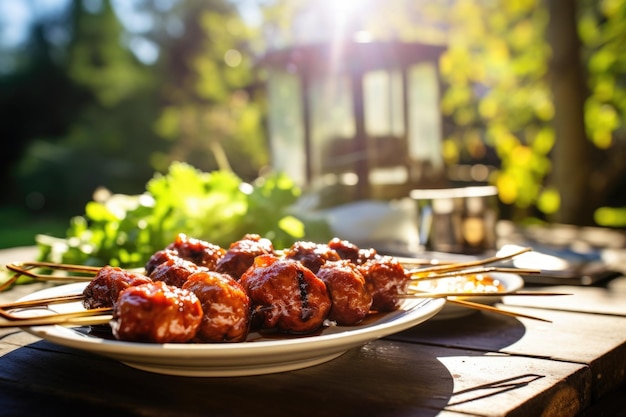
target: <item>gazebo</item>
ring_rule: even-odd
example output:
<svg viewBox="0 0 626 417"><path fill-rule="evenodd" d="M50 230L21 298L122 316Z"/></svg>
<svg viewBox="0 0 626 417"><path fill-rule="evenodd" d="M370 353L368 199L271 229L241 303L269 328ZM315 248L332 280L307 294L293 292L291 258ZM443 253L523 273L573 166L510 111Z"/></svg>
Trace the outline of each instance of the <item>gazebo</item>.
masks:
<svg viewBox="0 0 626 417"><path fill-rule="evenodd" d="M444 47L417 43L348 41L340 43L309 44L270 52L263 57L261 64L268 71L269 137L273 168L287 173L304 187L317 188L334 185L345 186L341 198L349 201L373 198L391 198L408 195L408 190L439 179L443 171L441 143L440 83L437 66Z"/></svg>

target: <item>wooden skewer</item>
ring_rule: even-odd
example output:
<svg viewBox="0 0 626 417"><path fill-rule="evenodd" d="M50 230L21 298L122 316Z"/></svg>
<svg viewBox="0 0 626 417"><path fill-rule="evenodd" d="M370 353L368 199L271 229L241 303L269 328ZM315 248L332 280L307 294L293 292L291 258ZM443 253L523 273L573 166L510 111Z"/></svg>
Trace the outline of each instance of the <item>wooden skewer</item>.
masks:
<svg viewBox="0 0 626 417"><path fill-rule="evenodd" d="M510 311L501 309L488 305L472 302L466 300L452 299L447 299L446 303L449 302L461 306L474 309L483 311L487 311L508 316L519 318L524 318L536 320L549 323L552 323L552 321L538 317Z"/></svg>
<svg viewBox="0 0 626 417"><path fill-rule="evenodd" d="M411 281L417 281L439 279L443 278L460 277L469 275L482 274L493 272L500 273L525 274L537 274L541 272L541 269L521 268L491 267L484 267L480 268L474 268L463 270L455 270L440 272L431 272L423 275L417 270L409 274Z"/></svg>
<svg viewBox="0 0 626 417"><path fill-rule="evenodd" d="M22 275L41 280L63 280L84 281L92 279L93 275L97 274L101 267L60 264L48 262L14 262L16 263L7 264L5 267L18 275ZM45 274L36 273L31 270L38 268L45 268L64 271L81 273L91 275L89 276L64 276Z"/></svg>
<svg viewBox="0 0 626 417"><path fill-rule="evenodd" d="M0 310L8 310L13 309L30 307L37 306L41 306L53 304L64 303L76 301L80 301L85 297L82 293L80 294L74 294L56 297L44 298L32 300L18 301L4 304L0 305Z"/></svg>
<svg viewBox="0 0 626 417"><path fill-rule="evenodd" d="M464 298L479 297L493 297L516 296L553 296L572 295L568 293L548 292L530 292L526 291L506 292L498 292L494 291L490 292L428 292L416 291L414 292L408 292L399 296L401 298L437 298L460 297Z"/></svg>
<svg viewBox="0 0 626 417"><path fill-rule="evenodd" d="M81 282L90 281L93 277L102 267L61 264L46 262L40 262L14 262L6 265L6 268L15 274L10 279L0 285L0 291L3 291L15 283L19 277L24 276L43 281L76 282ZM32 271L39 268L45 268L64 271L81 273L91 275L89 276L77 276L41 274Z"/></svg>
<svg viewBox="0 0 626 417"><path fill-rule="evenodd" d="M19 327L25 327L47 325L75 326L94 325L107 324L112 320L112 315L93 315L91 316L79 316L62 318L54 316L33 317L28 319L0 321L0 328Z"/></svg>
<svg viewBox="0 0 626 417"><path fill-rule="evenodd" d="M427 275L428 273L435 272L456 271L484 265L496 262L509 260L522 254L533 250L530 248L524 248L513 253L502 256L496 256L473 261L462 262L439 265L423 268L418 268L408 271L409 275L414 273Z"/></svg>
<svg viewBox="0 0 626 417"><path fill-rule="evenodd" d="M6 265L8 269L13 269L19 271L27 271L34 268L46 268L58 270L63 270L73 272L79 272L92 274L96 274L102 267L94 266L76 265L55 263L51 262L35 261L29 262L14 262Z"/></svg>
<svg viewBox="0 0 626 417"><path fill-rule="evenodd" d="M28 317L18 316L9 313L4 310L0 310L0 316L1 316L8 320L16 322L23 322L30 321L34 319L48 319L53 322L46 324L55 324L58 322L63 322L73 318L93 316L111 312L113 308L107 307L91 309L76 312L64 313L53 313L35 317L30 316Z"/></svg>

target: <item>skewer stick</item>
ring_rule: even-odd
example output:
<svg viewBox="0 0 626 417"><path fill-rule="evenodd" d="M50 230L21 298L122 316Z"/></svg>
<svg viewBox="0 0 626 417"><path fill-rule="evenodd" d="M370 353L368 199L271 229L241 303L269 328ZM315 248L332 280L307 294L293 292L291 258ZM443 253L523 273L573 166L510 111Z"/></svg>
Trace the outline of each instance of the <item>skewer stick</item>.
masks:
<svg viewBox="0 0 626 417"><path fill-rule="evenodd" d="M9 287L22 275L35 279L45 281L74 282L86 282L91 281L96 274L102 269L102 266L88 266L80 265L62 264L47 262L33 261L35 262L14 262L6 265L6 268L15 274L7 281L0 285L0 292ZM69 275L43 274L34 272L33 270L40 268L80 273L85 275ZM144 274L145 272L144 268L126 268L127 271Z"/></svg>
<svg viewBox="0 0 626 417"><path fill-rule="evenodd" d="M519 268L493 267L484 267L480 268L472 268L464 270L455 270L440 272L433 272L422 275L419 269L409 273L411 281L416 281L437 279L454 277L458 277L477 274L483 274L493 272L501 273L524 274L537 274L541 272L541 269Z"/></svg>
<svg viewBox="0 0 626 417"><path fill-rule="evenodd" d="M35 319L49 319L53 322L47 324L57 324L57 322L63 322L73 318L93 316L111 312L113 308L107 307L99 308L85 310L76 312L64 313L57 313L51 312L51 314L34 317L31 316L27 317L19 316L9 313L4 310L0 310L0 316L10 321L21 322L29 321Z"/></svg>
<svg viewBox="0 0 626 417"><path fill-rule="evenodd" d="M6 268L14 272L19 275L23 275L42 280L61 280L66 279L78 281L83 281L90 280L102 267L61 264L46 262L14 262L16 263L7 264ZM92 276L64 276L44 274L33 272L32 269L45 268L64 271L89 274Z"/></svg>
<svg viewBox="0 0 626 417"><path fill-rule="evenodd" d="M15 283L19 277L24 276L43 281L76 282L81 282L90 281L93 277L102 267L61 264L46 262L14 262L6 265L7 269L14 273L12 277L0 285L0 291L3 291ZM76 276L42 274L34 272L33 269L43 268L88 274L92 276Z"/></svg>
<svg viewBox="0 0 626 417"><path fill-rule="evenodd" d="M510 311L501 309L488 305L472 302L466 300L454 299L448 299L445 301L461 306L478 310L492 312L508 316L519 318L524 318L536 320L549 323L552 323L552 321L538 317Z"/></svg>
<svg viewBox="0 0 626 417"><path fill-rule="evenodd" d="M4 304L0 305L0 310L7 310L19 308L48 305L53 304L64 303L83 300L84 296L83 294L70 294L72 295L61 296L31 300L19 301Z"/></svg>
<svg viewBox="0 0 626 417"><path fill-rule="evenodd" d="M548 292L530 292L526 291L506 292L498 292L494 291L490 292L429 292L415 291L400 295L399 298L435 298L460 297L464 298L468 297L493 297L516 296L551 296L572 295L568 293Z"/></svg>
<svg viewBox="0 0 626 417"><path fill-rule="evenodd" d="M105 315L79 316L62 318L54 316L35 317L21 320L14 320L0 321L0 328L19 327L25 327L45 325L77 326L108 324L112 320L112 315Z"/></svg>
<svg viewBox="0 0 626 417"><path fill-rule="evenodd" d="M473 261L462 262L439 265L423 268L415 268L407 272L410 274L415 274L413 273L428 275L426 274L433 273L451 271L456 271L484 265L496 262L509 260L522 254L533 250L531 248L524 248L507 255L491 257Z"/></svg>

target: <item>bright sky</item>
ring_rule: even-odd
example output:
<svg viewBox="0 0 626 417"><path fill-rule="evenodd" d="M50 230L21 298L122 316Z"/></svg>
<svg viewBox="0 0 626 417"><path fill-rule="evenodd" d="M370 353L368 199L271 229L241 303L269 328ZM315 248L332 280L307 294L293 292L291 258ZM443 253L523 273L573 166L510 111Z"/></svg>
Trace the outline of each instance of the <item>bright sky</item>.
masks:
<svg viewBox="0 0 626 417"><path fill-rule="evenodd" d="M0 0L0 45L11 47L18 45L27 39L28 27L38 15L52 14L64 10L69 0ZM152 23L150 17L144 14L138 13L134 10L133 2L128 0L113 0L113 4L123 24L134 31L139 32L149 29ZM238 5L243 16L252 23L258 23L260 17L256 0L234 0ZM177 0L159 0L155 2L157 7L167 11ZM98 8L101 0L85 0L85 6Z"/></svg>
<svg viewBox="0 0 626 417"><path fill-rule="evenodd" d="M16 46L25 41L28 34L28 26L38 15L42 15L54 13L61 11L68 0L2 0L0 3L0 45L11 47Z"/></svg>
<svg viewBox="0 0 626 417"><path fill-rule="evenodd" d="M68 4L68 0L0 0L0 47L11 48L18 47L27 39L30 24L39 16L53 14L63 11ZM153 23L151 16L144 13L137 12L133 6L133 1L127 0L112 0L113 5L123 25L131 31L140 35L130 37L128 41L130 47L141 61L147 64L153 63L158 57L158 46L139 34L150 30ZM257 0L233 0L239 7L244 17L252 23L257 23L260 18ZM168 10L178 0L155 0L155 6L162 10ZM87 9L92 8L96 11L101 5L101 0L84 0L84 4ZM168 29L174 32L183 30L174 20Z"/></svg>
<svg viewBox="0 0 626 417"><path fill-rule="evenodd" d="M0 0L0 47L6 47L10 48L17 47L27 39L30 24L39 16L53 14L63 11L68 4L68 0ZM139 33L149 30L152 24L150 16L136 12L129 0L113 0L113 4L123 24L134 31ZM140 36L130 38L130 47L142 61L149 63L154 62L158 56L158 50L156 46ZM101 6L101 0L85 0L84 4L87 9L92 8L96 10ZM169 8L175 0L158 0L157 7Z"/></svg>

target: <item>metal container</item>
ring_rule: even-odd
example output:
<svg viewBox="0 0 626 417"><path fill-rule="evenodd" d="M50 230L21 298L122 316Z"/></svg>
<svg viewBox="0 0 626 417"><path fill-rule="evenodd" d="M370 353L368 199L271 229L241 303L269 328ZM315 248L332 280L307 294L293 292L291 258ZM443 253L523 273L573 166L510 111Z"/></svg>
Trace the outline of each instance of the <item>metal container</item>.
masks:
<svg viewBox="0 0 626 417"><path fill-rule="evenodd" d="M410 196L416 203L418 214L418 229L420 244L423 250L471 254L487 252L496 249L496 224L499 216L497 190L496 186L472 186L470 187L435 189L418 189L410 191Z"/></svg>

